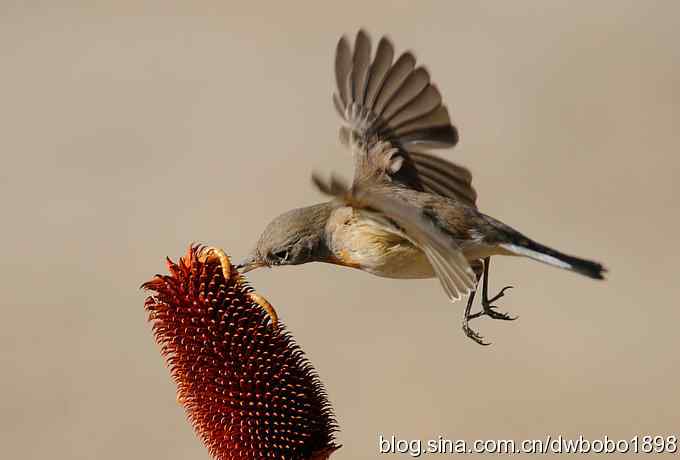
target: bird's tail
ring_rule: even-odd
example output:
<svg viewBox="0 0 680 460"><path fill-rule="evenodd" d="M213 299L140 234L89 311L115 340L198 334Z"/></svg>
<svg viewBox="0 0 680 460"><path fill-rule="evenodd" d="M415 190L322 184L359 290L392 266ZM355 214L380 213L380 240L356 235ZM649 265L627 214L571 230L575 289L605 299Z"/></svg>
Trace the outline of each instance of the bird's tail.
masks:
<svg viewBox="0 0 680 460"><path fill-rule="evenodd" d="M607 270L602 264L589 260L583 259L565 254L536 242L517 234L517 237L512 238L512 242L498 244L499 246L515 255L525 256L546 264L576 272L591 278L598 279L604 279L604 274Z"/></svg>

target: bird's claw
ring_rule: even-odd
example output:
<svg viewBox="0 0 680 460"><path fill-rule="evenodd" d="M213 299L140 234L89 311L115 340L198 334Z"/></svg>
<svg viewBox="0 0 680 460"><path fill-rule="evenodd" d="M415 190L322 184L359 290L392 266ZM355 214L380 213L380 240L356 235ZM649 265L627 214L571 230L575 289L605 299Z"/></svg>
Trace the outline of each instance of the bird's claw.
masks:
<svg viewBox="0 0 680 460"><path fill-rule="evenodd" d="M466 336L474 341L478 344L483 346L487 346L491 344L490 342L485 342L483 337L477 332L471 328L470 328L467 320L464 320L463 323L462 328Z"/></svg>
<svg viewBox="0 0 680 460"><path fill-rule="evenodd" d="M514 316L507 313L499 312L495 310L499 307L491 303L503 297L504 297L506 290L513 288L513 286L505 286L497 295L490 299L483 299L482 304L483 310L477 313L475 317L486 315L493 319L500 320L512 321L516 320L519 316Z"/></svg>
<svg viewBox="0 0 680 460"><path fill-rule="evenodd" d="M497 308L496 306L490 305L488 310L479 313L485 315L486 315L493 319L500 320L512 321L516 320L519 316L514 316L507 313L499 312L492 309L493 308Z"/></svg>

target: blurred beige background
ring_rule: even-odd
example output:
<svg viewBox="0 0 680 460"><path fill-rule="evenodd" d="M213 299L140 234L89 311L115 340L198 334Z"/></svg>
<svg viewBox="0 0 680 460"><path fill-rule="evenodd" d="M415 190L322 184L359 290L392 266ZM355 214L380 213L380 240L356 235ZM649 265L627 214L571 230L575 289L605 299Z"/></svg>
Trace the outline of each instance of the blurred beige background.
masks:
<svg viewBox="0 0 680 460"><path fill-rule="evenodd" d="M516 286L501 303L502 309L521 315L515 324L481 319L473 324L494 346L482 348L463 336L460 325L464 303L448 304L436 280L404 281L381 279L355 271L320 264L254 273L249 279L276 307L324 379L341 427L338 459L377 458L377 432L408 438L538 438L547 435L628 438L636 434L667 434L680 432L679 294L676 263L680 216L678 209L680 158L680 2L406 2L267 5L254 2L9 2L0 0L0 197L2 208L2 320L0 324L0 444L3 458L40 459L208 459L207 453L186 422L146 321L139 284L164 269L164 256L178 257L192 240L222 246L237 259L245 254L270 218L285 210L322 201L308 180L313 169L351 174L349 157L336 140L338 121L331 105L333 49L340 34L365 26L375 37L389 33L399 50L410 48L431 71L462 134L458 148L442 153L472 169L482 210L563 251L604 261L610 269L609 281L601 283L521 259L495 259L491 281L494 290L511 283Z"/></svg>

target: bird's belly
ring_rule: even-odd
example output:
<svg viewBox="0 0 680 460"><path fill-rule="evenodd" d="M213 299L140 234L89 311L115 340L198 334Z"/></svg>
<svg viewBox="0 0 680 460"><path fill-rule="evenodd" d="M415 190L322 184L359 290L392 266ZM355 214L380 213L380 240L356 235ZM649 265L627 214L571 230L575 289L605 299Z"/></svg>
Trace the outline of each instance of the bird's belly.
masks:
<svg viewBox="0 0 680 460"><path fill-rule="evenodd" d="M393 247L388 251L382 254L377 254L373 258L367 259L366 264L361 266L364 270L381 277L394 278L410 279L431 278L435 276L433 269L424 253L407 242L407 244L399 247Z"/></svg>
<svg viewBox="0 0 680 460"><path fill-rule="evenodd" d="M394 278L430 278L436 276L425 254L406 239L395 233L390 231L371 221L348 216L341 225L336 225L331 230L331 250L336 258L344 265L360 269L381 277Z"/></svg>

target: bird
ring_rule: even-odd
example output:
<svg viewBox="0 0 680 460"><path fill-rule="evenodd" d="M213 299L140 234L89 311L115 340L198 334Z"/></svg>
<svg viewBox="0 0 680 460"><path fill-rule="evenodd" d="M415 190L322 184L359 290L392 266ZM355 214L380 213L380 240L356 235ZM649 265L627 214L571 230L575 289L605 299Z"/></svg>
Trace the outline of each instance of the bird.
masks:
<svg viewBox="0 0 680 460"><path fill-rule="evenodd" d="M353 154L354 174L351 186L335 175L328 181L312 173L313 184L324 194L330 197L329 201L290 210L273 219L265 228L252 250L237 267L243 273L262 267L275 267L320 262L358 269L382 277L401 279L438 278L447 297L453 302L469 296L461 326L467 337L482 345L490 344L468 324L470 320L483 316L501 320L515 320L514 316L498 311L495 304L513 286L506 286L490 299L488 291L490 257L500 255L521 256L596 279L604 279L605 267L600 263L567 255L537 242L498 220L479 211L471 173L467 168L435 155L429 150L455 147L460 137L440 93L424 66L417 65L415 55L408 50L397 56L390 38L381 37L373 54L372 42L367 32L360 28L352 46L346 36L340 37L335 54L336 89L331 100L342 121L339 133L340 142ZM472 314L473 299L481 283L481 311Z"/></svg>

